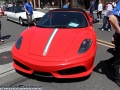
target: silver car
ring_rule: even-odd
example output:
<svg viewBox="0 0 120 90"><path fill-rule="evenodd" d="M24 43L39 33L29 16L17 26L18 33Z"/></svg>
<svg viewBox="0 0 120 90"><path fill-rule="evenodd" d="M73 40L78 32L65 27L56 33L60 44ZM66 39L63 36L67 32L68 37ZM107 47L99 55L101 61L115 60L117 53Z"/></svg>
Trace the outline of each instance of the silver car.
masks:
<svg viewBox="0 0 120 90"><path fill-rule="evenodd" d="M7 21L8 19L19 23L22 25L29 23L27 21L26 13L23 6L12 6L14 7L10 7L7 12L6 10L5 13L4 12L6 19ZM33 18L31 18L37 21L42 17L46 14L45 13L38 11L33 10Z"/></svg>

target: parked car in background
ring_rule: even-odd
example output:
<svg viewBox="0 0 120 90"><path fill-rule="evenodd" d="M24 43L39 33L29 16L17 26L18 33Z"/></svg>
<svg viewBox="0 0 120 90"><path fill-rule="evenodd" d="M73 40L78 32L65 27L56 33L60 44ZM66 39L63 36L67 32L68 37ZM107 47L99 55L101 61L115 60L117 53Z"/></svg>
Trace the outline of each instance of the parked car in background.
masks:
<svg viewBox="0 0 120 90"><path fill-rule="evenodd" d="M10 7L9 10L4 12L4 14L6 18L6 20L10 20L20 23L22 25L27 24L27 20L26 13L23 6L13 6L15 7ZM33 10L33 19L35 19L37 21L42 17L46 14L45 13Z"/></svg>

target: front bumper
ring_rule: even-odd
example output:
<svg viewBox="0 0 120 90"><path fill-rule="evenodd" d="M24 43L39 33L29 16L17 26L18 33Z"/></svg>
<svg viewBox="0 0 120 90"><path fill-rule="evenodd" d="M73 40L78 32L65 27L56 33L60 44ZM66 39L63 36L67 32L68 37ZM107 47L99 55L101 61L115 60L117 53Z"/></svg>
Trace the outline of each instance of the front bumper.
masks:
<svg viewBox="0 0 120 90"><path fill-rule="evenodd" d="M93 69L93 65L94 61L95 52L93 52L89 55L86 57L72 60L65 62L66 61L62 62L64 61L58 62L46 62L33 60L25 57L17 53L13 50L12 51L13 63L13 67L18 70L25 73L29 74L33 74L44 77L48 77L63 78L75 78L87 76L91 73Z"/></svg>

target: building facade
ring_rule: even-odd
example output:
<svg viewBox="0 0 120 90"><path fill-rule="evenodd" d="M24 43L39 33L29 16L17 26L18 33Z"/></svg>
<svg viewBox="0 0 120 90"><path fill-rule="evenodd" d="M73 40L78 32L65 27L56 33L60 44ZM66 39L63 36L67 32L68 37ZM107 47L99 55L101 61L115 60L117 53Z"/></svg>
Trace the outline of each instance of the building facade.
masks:
<svg viewBox="0 0 120 90"><path fill-rule="evenodd" d="M54 2L54 8L60 8L64 5L66 1L70 2L70 3L73 9L74 8L87 8L85 9L89 8L90 0L32 0L32 5L33 3L34 8L40 8L42 5L45 6L49 4L49 7L52 7L52 2Z"/></svg>
<svg viewBox="0 0 120 90"><path fill-rule="evenodd" d="M52 7L52 1L54 1L55 4L54 5L55 8L60 8L64 5L66 1L69 1L71 5L72 8L81 8L88 9L90 6L90 0L36 0L32 0L33 6L36 8L40 8L41 7L41 3L44 5L42 6L46 6L49 2L49 7ZM95 6L96 10L99 2L99 0L95 0ZM103 5L107 2L111 0L100 0L103 4Z"/></svg>
<svg viewBox="0 0 120 90"><path fill-rule="evenodd" d="M52 2L54 2L54 8L62 8L62 7L65 3L66 1L70 2L70 6L73 8L79 8L88 9L90 6L90 0L31 0L31 2L34 8L41 8L41 6L46 7L47 6L49 8L53 7L52 6ZM96 10L99 2L99 0L95 0L95 6ZM103 4L104 5L107 1L111 1L109 0L100 0ZM15 0L17 1L21 1L25 3L26 2L28 1L26 0Z"/></svg>

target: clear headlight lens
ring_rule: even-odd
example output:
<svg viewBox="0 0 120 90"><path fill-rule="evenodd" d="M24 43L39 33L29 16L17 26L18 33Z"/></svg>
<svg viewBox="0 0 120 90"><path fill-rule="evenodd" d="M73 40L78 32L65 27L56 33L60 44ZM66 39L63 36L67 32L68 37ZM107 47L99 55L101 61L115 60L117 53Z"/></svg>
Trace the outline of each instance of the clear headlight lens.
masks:
<svg viewBox="0 0 120 90"><path fill-rule="evenodd" d="M23 38L24 37L20 36L16 43L16 48L19 49L20 49L20 48Z"/></svg>
<svg viewBox="0 0 120 90"><path fill-rule="evenodd" d="M80 54L86 52L90 47L92 43L92 40L90 39L85 39L82 43L79 49L78 54Z"/></svg>

